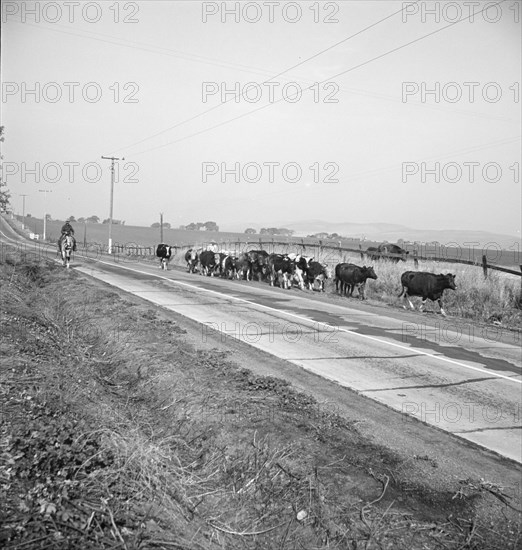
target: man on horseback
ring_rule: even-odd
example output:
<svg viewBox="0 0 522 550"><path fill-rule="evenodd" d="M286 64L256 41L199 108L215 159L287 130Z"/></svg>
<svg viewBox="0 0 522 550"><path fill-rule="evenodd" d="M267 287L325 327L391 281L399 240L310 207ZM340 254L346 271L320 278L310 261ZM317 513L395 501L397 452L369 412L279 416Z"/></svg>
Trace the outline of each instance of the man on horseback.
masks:
<svg viewBox="0 0 522 550"><path fill-rule="evenodd" d="M71 236L73 243L73 251L76 251L76 240L74 236L74 230L72 226L68 220L67 220L61 229L61 235L58 243L59 247L64 236Z"/></svg>

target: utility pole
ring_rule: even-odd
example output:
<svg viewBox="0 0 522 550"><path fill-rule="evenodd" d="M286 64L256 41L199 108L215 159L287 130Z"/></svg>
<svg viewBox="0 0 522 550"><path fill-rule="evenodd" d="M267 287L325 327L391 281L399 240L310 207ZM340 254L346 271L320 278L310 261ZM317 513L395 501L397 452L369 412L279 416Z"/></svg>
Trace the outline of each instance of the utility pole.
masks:
<svg viewBox="0 0 522 550"><path fill-rule="evenodd" d="M160 213L160 242L162 243L164 242L163 237L163 213Z"/></svg>
<svg viewBox="0 0 522 550"><path fill-rule="evenodd" d="M43 232L43 241L47 240L46 239L46 228L47 210L47 206L46 208L47 202L47 194L53 191L51 190L39 190L39 192L45 193L44 198L44 211Z"/></svg>
<svg viewBox="0 0 522 550"><path fill-rule="evenodd" d="M108 248L108 253L112 255L112 233L113 211L113 205L114 183L114 164L116 160L125 160L124 158L120 159L121 158L101 156L102 159L111 160L111 178L110 201L109 225Z"/></svg>
<svg viewBox="0 0 522 550"><path fill-rule="evenodd" d="M25 194L20 194L19 197L20 195L23 199L23 216L22 225L22 229L25 229L25 198L29 195Z"/></svg>

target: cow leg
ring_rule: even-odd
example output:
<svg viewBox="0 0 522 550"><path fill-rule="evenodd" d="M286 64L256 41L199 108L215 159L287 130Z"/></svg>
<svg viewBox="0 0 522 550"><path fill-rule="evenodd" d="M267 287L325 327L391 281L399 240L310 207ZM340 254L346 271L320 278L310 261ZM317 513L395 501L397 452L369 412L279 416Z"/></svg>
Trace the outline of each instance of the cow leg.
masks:
<svg viewBox="0 0 522 550"><path fill-rule="evenodd" d="M442 299L441 297L438 301L439 307L440 307L440 311L443 316L446 316L446 314L443 308Z"/></svg>
<svg viewBox="0 0 522 550"><path fill-rule="evenodd" d="M404 301L403 306L404 309L407 309L405 303L407 300L409 304L411 309L413 310L415 309L408 295L407 290L406 288L403 288L404 295L403 298Z"/></svg>
<svg viewBox="0 0 522 550"><path fill-rule="evenodd" d="M299 273L296 271L295 277L296 277L298 284L299 288L302 290L306 289L305 288L305 285L303 277L301 273Z"/></svg>
<svg viewBox="0 0 522 550"><path fill-rule="evenodd" d="M289 288L290 284L290 282L287 274L285 273L281 273L282 283L282 288L286 290L287 289Z"/></svg>
<svg viewBox="0 0 522 550"><path fill-rule="evenodd" d="M365 300L365 285L364 283L360 285L359 286L358 288L359 296L362 300Z"/></svg>
<svg viewBox="0 0 522 550"><path fill-rule="evenodd" d="M423 312L424 310L424 309L426 302L427 298L423 298L421 304L420 308L419 309L420 312Z"/></svg>

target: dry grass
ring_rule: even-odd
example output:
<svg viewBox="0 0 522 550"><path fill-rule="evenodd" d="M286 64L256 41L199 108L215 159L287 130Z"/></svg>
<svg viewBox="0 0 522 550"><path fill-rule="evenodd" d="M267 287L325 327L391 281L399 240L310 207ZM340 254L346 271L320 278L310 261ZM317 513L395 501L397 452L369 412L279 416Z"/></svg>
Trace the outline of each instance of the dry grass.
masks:
<svg viewBox="0 0 522 550"><path fill-rule="evenodd" d="M446 479L440 492L410 481L414 470L422 480L422 469L436 472L436 461L410 461L370 442L340 416L318 412L313 398L296 392L279 379L259 377L227 361L221 353L197 351L185 343L181 326L157 316L155 311L88 283L76 274L42 264L23 264L12 258L0 266L2 289L2 335L0 363L1 399L0 499L3 503L0 545L7 548L153 548L235 549L396 548L490 548L515 549L521 540L517 512L499 500L495 485L469 480L464 491L458 483ZM495 525L487 524L485 518L495 517ZM477 502L488 514L478 511Z"/></svg>
<svg viewBox="0 0 522 550"><path fill-rule="evenodd" d="M490 270L486 280L480 267L444 263L426 262L419 262L419 271L425 271L433 273L451 273L456 275L456 291L446 290L443 297L446 311L453 316L473 320L498 324L508 327L519 328L522 322L522 311L519 306L521 295L521 277L513 276ZM414 270L412 266L400 262L396 264L384 261L371 262L378 276L377 280L368 280L366 288L367 298L383 301L390 305L400 306L404 305L404 300L398 297L402 290L400 279L403 272L409 270ZM426 309L439 312L438 304L428 301ZM361 260L353 257L347 260L362 266ZM413 298L412 301L417 307L420 303L420 298Z"/></svg>

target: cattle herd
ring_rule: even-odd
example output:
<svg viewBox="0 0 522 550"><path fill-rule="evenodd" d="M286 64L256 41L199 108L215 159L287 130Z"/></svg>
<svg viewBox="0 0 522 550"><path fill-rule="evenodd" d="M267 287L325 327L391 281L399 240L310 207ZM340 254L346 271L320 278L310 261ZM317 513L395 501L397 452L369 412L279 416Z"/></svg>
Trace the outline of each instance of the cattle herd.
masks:
<svg viewBox="0 0 522 550"><path fill-rule="evenodd" d="M282 289L289 289L295 284L301 289L318 290L324 292L326 280L334 276L336 291L342 295L351 297L356 286L360 298L365 300L365 286L368 279L377 280L377 275L372 267L360 266L350 263L338 263L333 274L327 264L316 261L312 258L297 254L270 254L263 250L253 250L235 255L224 252L215 252L211 250L198 250L191 248L185 253L185 259L189 273L198 273L208 276L218 276L229 279L267 281L273 286L277 283ZM442 315L445 315L442 302L442 296L445 289L456 289L454 275L435 274L427 272L407 271L401 275L402 292L399 297L403 296L414 310L410 296L420 296L422 299L421 312L427 299L438 302ZM376 248L369 248L366 252L371 259L384 258L393 262L404 261L404 256L409 253L396 245L383 244ZM174 247L164 244L159 244L155 253L160 259L160 268L167 269Z"/></svg>

